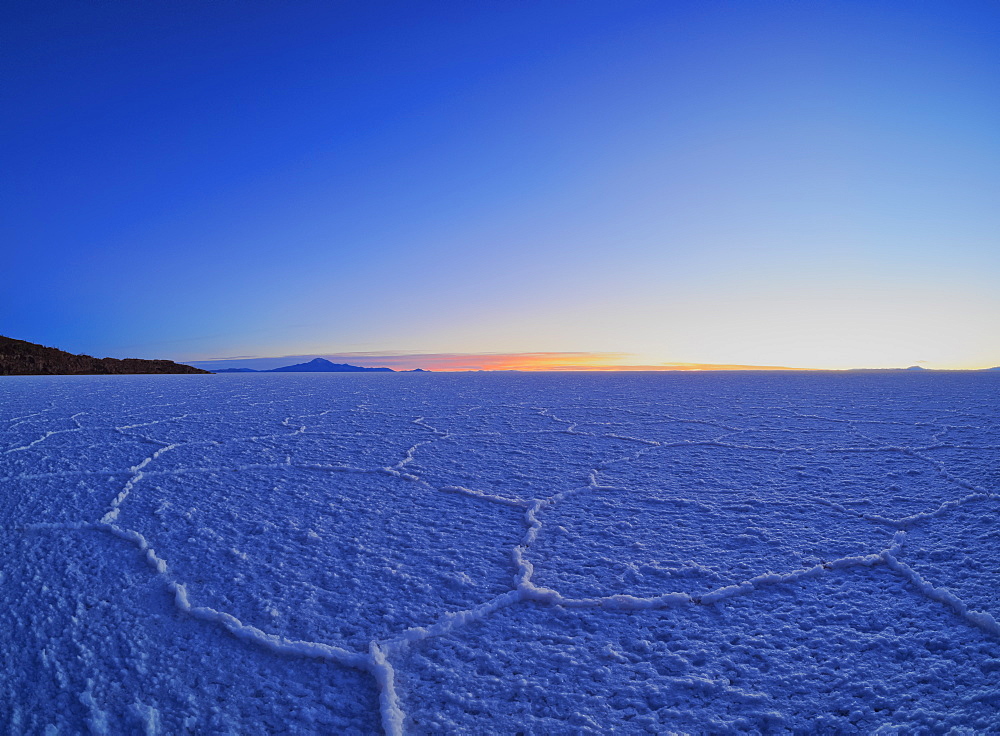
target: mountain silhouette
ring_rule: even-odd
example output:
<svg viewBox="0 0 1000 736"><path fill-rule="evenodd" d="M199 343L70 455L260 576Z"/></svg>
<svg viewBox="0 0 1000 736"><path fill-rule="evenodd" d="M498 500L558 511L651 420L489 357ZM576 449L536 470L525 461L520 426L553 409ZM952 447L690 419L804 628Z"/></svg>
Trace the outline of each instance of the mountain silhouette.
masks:
<svg viewBox="0 0 1000 736"><path fill-rule="evenodd" d="M29 342L0 336L0 375L99 375L122 374L206 374L211 372L166 360L97 358L87 355L79 355Z"/></svg>
<svg viewBox="0 0 1000 736"><path fill-rule="evenodd" d="M316 358L308 362L276 368L265 372L396 372L392 369L383 367L377 368L369 368L356 366L345 364L334 363L323 358Z"/></svg>
<svg viewBox="0 0 1000 736"><path fill-rule="evenodd" d="M271 369L232 368L216 369L213 373L246 373L269 372L408 372L429 373L429 370L418 368L397 371L386 367L369 368L346 364L335 363L323 358L316 358L308 362Z"/></svg>

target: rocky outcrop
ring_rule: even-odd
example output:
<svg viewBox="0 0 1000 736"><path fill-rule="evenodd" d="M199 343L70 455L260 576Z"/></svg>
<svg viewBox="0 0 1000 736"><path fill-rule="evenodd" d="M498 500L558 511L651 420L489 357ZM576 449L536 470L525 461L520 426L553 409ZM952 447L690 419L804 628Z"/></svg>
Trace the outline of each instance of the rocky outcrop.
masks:
<svg viewBox="0 0 1000 736"><path fill-rule="evenodd" d="M96 358L86 355L77 355L61 350L7 337L0 336L0 375L87 375L130 374L205 374L211 372L166 360Z"/></svg>

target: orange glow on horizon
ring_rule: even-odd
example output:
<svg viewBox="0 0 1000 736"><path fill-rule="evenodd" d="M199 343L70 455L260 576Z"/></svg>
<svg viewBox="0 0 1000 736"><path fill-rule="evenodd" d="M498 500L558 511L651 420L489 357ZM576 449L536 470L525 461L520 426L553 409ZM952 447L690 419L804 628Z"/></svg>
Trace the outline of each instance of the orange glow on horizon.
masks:
<svg viewBox="0 0 1000 736"><path fill-rule="evenodd" d="M727 364L677 363L675 364L637 365L585 366L562 366L542 369L526 368L521 370L583 371L623 372L634 372L657 371L663 372L680 371L728 371L751 370L782 371L807 370L818 370L816 369L806 369L781 366L768 366Z"/></svg>
<svg viewBox="0 0 1000 736"><path fill-rule="evenodd" d="M735 364L691 363L665 363L649 364L631 363L637 356L627 353L597 352L536 352L532 353L490 353L486 354L436 353L412 354L338 353L335 360L352 362L370 367L390 367L396 370L405 370L417 368L440 372L489 371L522 371L527 372L556 371L560 372L599 371L606 372L752 370L809 370L782 366L770 366Z"/></svg>
<svg viewBox="0 0 1000 736"><path fill-rule="evenodd" d="M212 370L241 367L263 370L305 362L315 358L324 358L336 363L346 363L370 368L385 367L404 372L418 368L434 372L506 371L541 372L634 372L771 371L875 370L902 369L906 365L888 366L812 366L808 367L779 365L677 362L661 363L639 362L644 356L629 353L607 352L447 353L421 353L413 351L317 353L268 357L247 355L233 358L195 359L179 360ZM949 366L923 365L930 370L985 370L983 366Z"/></svg>
<svg viewBox="0 0 1000 736"><path fill-rule="evenodd" d="M450 367L445 363L436 370L513 370L529 372L546 371L572 372L577 371L628 372L659 371L761 370L801 370L783 366L768 366L729 364L691 363L631 364L623 362L614 362L608 359L615 354L561 353L528 353L486 356L456 356L447 362L455 361L458 365ZM475 367L460 365L469 362L470 357L480 365ZM623 354L622 358L632 357Z"/></svg>

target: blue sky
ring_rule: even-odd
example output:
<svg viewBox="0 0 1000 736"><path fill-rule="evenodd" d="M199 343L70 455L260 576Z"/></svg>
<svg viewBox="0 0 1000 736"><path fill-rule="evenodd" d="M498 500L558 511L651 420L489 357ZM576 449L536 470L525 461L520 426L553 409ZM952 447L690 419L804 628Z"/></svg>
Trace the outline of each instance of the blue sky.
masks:
<svg viewBox="0 0 1000 736"><path fill-rule="evenodd" d="M625 364L756 364L830 368L922 364L935 368L1000 365L1000 6L993 2L812 2L316 2L108 3L43 1L9 3L1 40L6 82L0 96L2 134L0 334L91 354L200 360L225 357L371 353L378 354L589 354Z"/></svg>

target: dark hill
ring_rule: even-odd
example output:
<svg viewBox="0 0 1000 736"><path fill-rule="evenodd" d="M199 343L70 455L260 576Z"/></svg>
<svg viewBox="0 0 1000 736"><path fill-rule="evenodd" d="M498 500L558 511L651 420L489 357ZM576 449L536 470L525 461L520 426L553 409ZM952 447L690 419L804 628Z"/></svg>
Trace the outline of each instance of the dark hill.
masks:
<svg viewBox="0 0 1000 736"><path fill-rule="evenodd" d="M97 375L120 374L205 374L211 372L166 360L96 358L86 355L76 355L58 349L0 336L0 375Z"/></svg>
<svg viewBox="0 0 1000 736"><path fill-rule="evenodd" d="M322 358L315 358L309 362L276 368L267 372L396 372L389 368L368 368L355 366L347 364L338 364Z"/></svg>

